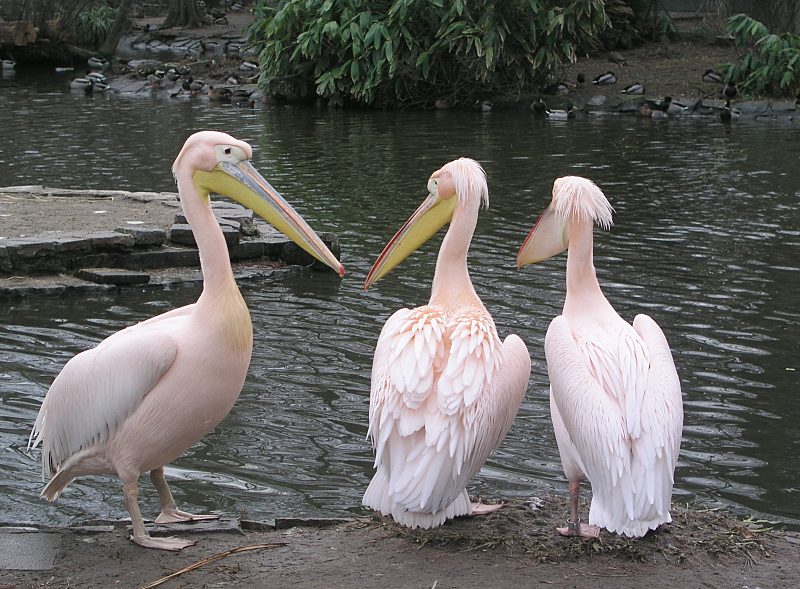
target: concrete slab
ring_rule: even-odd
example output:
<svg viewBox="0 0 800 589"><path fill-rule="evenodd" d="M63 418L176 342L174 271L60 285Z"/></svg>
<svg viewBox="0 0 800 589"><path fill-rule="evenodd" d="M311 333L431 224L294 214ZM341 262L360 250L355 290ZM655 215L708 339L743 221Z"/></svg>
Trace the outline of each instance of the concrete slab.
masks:
<svg viewBox="0 0 800 589"><path fill-rule="evenodd" d="M46 571L53 568L62 537L59 533L51 533L24 531L20 528L0 528L0 570L23 570Z"/></svg>

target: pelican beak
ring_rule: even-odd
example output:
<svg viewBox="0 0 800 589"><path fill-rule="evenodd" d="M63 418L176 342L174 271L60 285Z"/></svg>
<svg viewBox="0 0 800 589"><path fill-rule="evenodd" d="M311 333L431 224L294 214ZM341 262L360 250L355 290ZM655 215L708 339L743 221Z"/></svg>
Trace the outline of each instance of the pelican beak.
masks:
<svg viewBox="0 0 800 589"><path fill-rule="evenodd" d="M246 159L236 164L221 161L212 171L195 171L194 180L198 187L206 192L214 192L230 197L251 210L263 218L315 258L343 276L345 271L343 266L322 241L316 233L294 209Z"/></svg>
<svg viewBox="0 0 800 589"><path fill-rule="evenodd" d="M556 216L551 207L548 207L541 215L521 246L517 256L516 264L518 268L530 264L542 261L558 254L566 250L568 246L568 240L567 225L565 221Z"/></svg>
<svg viewBox="0 0 800 589"><path fill-rule="evenodd" d="M430 193L420 206L391 239L382 252L371 269L365 281L364 287L366 291L374 282L383 277L426 242L440 229L451 220L455 209L457 198L454 194L446 198L440 197L434 185L429 184Z"/></svg>

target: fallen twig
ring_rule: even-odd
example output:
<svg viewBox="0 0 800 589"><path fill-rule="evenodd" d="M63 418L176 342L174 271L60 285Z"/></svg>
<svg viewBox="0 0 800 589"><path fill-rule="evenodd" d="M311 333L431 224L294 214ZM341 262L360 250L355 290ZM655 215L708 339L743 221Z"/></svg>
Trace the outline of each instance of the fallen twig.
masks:
<svg viewBox="0 0 800 589"><path fill-rule="evenodd" d="M141 587L140 589L152 589L161 585L172 579L201 567L209 563L237 553L274 548L287 545L287 543L281 542L277 543L258 544L238 547L216 554L200 560L190 565L161 578Z"/></svg>

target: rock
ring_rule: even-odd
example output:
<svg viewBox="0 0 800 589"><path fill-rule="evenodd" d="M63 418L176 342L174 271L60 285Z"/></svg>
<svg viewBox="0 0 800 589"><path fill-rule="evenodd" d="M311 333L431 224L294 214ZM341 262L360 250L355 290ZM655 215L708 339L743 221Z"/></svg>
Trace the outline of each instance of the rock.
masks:
<svg viewBox="0 0 800 589"><path fill-rule="evenodd" d="M8 250L4 245L0 245L0 272L7 273L11 273L13 270L13 266Z"/></svg>
<svg viewBox="0 0 800 589"><path fill-rule="evenodd" d="M120 286L149 283L150 278L149 274L133 271L115 268L86 268L78 271L76 275L79 278L101 284L112 284Z"/></svg>
<svg viewBox="0 0 800 589"><path fill-rule="evenodd" d="M607 97L603 95L595 95L587 101L586 106L589 107L600 107L604 105L607 101Z"/></svg>
<svg viewBox="0 0 800 589"><path fill-rule="evenodd" d="M766 102L758 101L744 101L740 102L737 102L733 105L744 115L750 115L763 114L767 112L769 108Z"/></svg>
<svg viewBox="0 0 800 589"><path fill-rule="evenodd" d="M192 246L196 246L195 239L190 226L187 224L173 224L168 231L168 240L173 243ZM220 227L223 233L226 243L229 247L234 244L238 244L240 235L239 230L227 223L221 223Z"/></svg>
<svg viewBox="0 0 800 589"><path fill-rule="evenodd" d="M135 246L158 246L163 244L166 238L166 231L160 228L135 225L136 226L125 226L117 228L116 232L127 234L133 237Z"/></svg>
<svg viewBox="0 0 800 589"><path fill-rule="evenodd" d="M101 251L128 250L133 248L135 241L132 235L125 234L111 231L105 232L94 232L87 235L91 242L92 249L96 251Z"/></svg>

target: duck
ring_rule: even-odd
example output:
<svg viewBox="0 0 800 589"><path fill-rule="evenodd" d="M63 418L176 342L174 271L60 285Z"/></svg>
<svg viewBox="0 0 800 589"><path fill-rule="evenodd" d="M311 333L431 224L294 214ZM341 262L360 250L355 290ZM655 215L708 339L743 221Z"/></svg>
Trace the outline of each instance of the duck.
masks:
<svg viewBox="0 0 800 589"><path fill-rule="evenodd" d="M231 94L231 90L226 87L208 85L208 96L209 100L218 101L225 101L230 100Z"/></svg>
<svg viewBox="0 0 800 589"><path fill-rule="evenodd" d="M565 82L559 81L544 88L542 93L549 95L565 95L569 93L570 88Z"/></svg>
<svg viewBox="0 0 800 589"><path fill-rule="evenodd" d="M182 81L182 89L188 91L193 94L200 92L205 86L205 82L198 80L194 80L192 76L190 76Z"/></svg>
<svg viewBox="0 0 800 589"><path fill-rule="evenodd" d="M659 109L668 115L672 116L676 116L681 114L686 111L686 106L678 102L673 101L672 96L665 96L659 105Z"/></svg>
<svg viewBox="0 0 800 589"><path fill-rule="evenodd" d="M259 69L259 65L257 63L249 61L243 61L240 65L240 70L243 71L255 71Z"/></svg>
<svg viewBox="0 0 800 589"><path fill-rule="evenodd" d="M480 110L481 112L486 113L491 112L493 107L493 103L489 100L483 100L476 103L476 110Z"/></svg>
<svg viewBox="0 0 800 589"><path fill-rule="evenodd" d="M720 118L721 122L729 122L732 120L740 118L741 112L737 109L731 106L731 103L730 99L726 99L725 104L720 114Z"/></svg>
<svg viewBox="0 0 800 589"><path fill-rule="evenodd" d="M227 77L226 82L227 84L238 85L242 83L242 81L241 77L237 74L232 74Z"/></svg>
<svg viewBox="0 0 800 589"><path fill-rule="evenodd" d="M615 84L617 80L616 76L613 71L608 70L605 74L601 74L594 78L593 84L598 85L608 85Z"/></svg>
<svg viewBox="0 0 800 589"><path fill-rule="evenodd" d="M92 79L83 77L85 78L78 78L71 80L69 86L71 90L78 90L83 91L87 94L91 94L93 91L94 82Z"/></svg>
<svg viewBox="0 0 800 589"><path fill-rule="evenodd" d="M0 70L11 70L15 69L16 63L13 59L3 59L1 60L0 61Z"/></svg>
<svg viewBox="0 0 800 589"><path fill-rule="evenodd" d="M86 73L85 78L91 80L95 83L107 84L107 77L103 75L103 74L99 72L90 71Z"/></svg>
<svg viewBox="0 0 800 589"><path fill-rule="evenodd" d="M537 99L529 105L529 109L533 111L536 115L545 115L547 111L547 106L541 97L537 97Z"/></svg>
<svg viewBox="0 0 800 589"><path fill-rule="evenodd" d="M707 83L722 83L722 78L721 74L717 73L712 69L707 69L702 76L702 80Z"/></svg>
<svg viewBox="0 0 800 589"><path fill-rule="evenodd" d="M574 105L570 105L569 109L555 109L546 111L547 117L552 120L561 120L574 119L577 109Z"/></svg>
<svg viewBox="0 0 800 589"><path fill-rule="evenodd" d="M643 85L637 82L627 86L621 90L621 93L631 95L644 95L645 89Z"/></svg>
<svg viewBox="0 0 800 589"><path fill-rule="evenodd" d="M103 69L109 66L109 61L96 56L88 58L87 63L90 68L99 69Z"/></svg>
<svg viewBox="0 0 800 589"><path fill-rule="evenodd" d="M738 91L734 82L728 82L723 89L723 95L728 99L733 99L738 95Z"/></svg>

